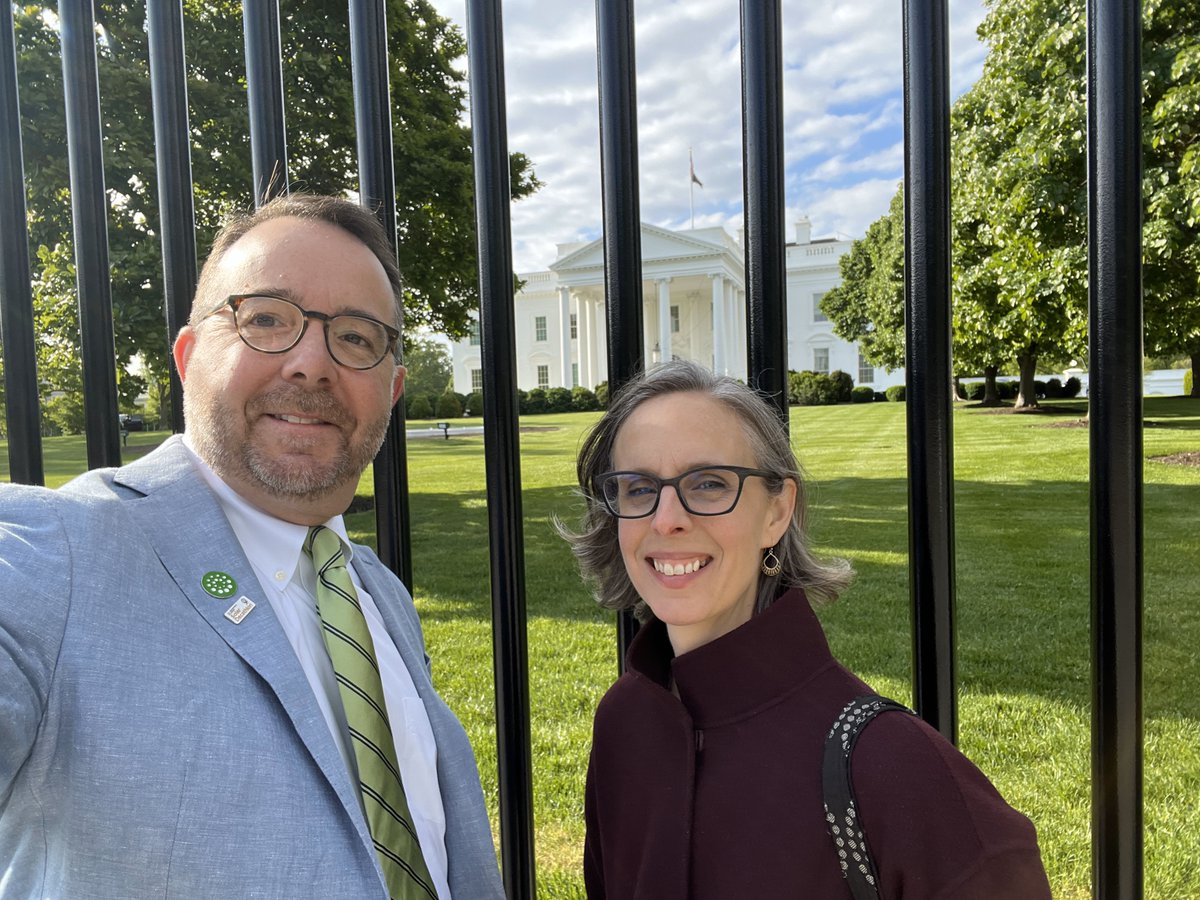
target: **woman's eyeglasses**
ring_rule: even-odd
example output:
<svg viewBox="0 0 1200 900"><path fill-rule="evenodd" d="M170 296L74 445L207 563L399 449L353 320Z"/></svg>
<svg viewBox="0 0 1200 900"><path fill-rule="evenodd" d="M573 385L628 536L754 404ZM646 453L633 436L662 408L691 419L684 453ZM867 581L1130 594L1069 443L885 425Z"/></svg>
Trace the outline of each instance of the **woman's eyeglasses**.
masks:
<svg viewBox="0 0 1200 900"><path fill-rule="evenodd" d="M595 479L596 492L603 500L609 512L618 518L635 519L652 515L658 507L663 487L673 487L684 509L691 514L699 516L715 516L727 514L735 508L740 498L746 477L778 478L774 473L756 469L737 466L706 466L692 469L672 478L662 478L642 472L618 471L604 473Z"/></svg>

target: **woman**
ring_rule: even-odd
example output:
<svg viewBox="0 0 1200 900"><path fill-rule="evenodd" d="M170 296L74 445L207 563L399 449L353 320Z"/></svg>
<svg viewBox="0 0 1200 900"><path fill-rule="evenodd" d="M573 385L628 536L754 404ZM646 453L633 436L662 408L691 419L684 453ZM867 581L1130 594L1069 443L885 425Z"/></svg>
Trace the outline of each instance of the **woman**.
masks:
<svg viewBox="0 0 1200 900"><path fill-rule="evenodd" d="M644 623L629 650L626 670L597 708L586 794L585 878L590 898L844 898L850 895L824 812L821 775L826 734L848 703L871 690L834 660L809 602L832 601L851 580L847 563L818 562L807 547L803 481L786 434L772 409L752 390L692 363L674 361L626 384L583 444L577 472L588 505L580 534L565 533L602 606L633 610ZM878 872L877 887L883 898L1048 898L1050 894L1031 822L1008 806L978 769L924 722L909 714L880 715L863 733L852 754L851 771L858 810Z"/></svg>

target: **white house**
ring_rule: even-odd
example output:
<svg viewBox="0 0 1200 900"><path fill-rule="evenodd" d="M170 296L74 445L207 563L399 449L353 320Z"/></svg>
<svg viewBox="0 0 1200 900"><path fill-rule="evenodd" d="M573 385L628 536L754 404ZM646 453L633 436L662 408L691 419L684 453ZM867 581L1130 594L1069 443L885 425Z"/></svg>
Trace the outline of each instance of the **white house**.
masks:
<svg viewBox="0 0 1200 900"><path fill-rule="evenodd" d="M720 227L673 231L644 223L641 228L643 271L644 358L651 364L668 358L691 358L733 377L746 379L746 329L743 243ZM559 244L557 257L547 271L520 274L524 285L516 295L516 382L521 389L585 386L591 389L607 379L604 301L603 241ZM905 381L903 369L890 372L874 369L862 358L857 345L838 338L818 307L821 296L840 282L838 259L850 249L851 240L827 238L812 240L810 220L803 218L795 224L795 241L786 247L788 346L789 369L826 372L840 369L849 373L856 383L880 389ZM453 345L455 391L466 393L482 388L481 351L477 326L472 336Z"/></svg>

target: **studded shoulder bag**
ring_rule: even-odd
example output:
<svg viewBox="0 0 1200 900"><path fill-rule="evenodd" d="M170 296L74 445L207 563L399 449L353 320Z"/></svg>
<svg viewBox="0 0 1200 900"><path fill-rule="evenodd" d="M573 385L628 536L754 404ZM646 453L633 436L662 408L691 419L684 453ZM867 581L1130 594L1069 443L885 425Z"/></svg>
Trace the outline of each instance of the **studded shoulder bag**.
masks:
<svg viewBox="0 0 1200 900"><path fill-rule="evenodd" d="M894 711L915 715L910 709L895 701L873 694L857 697L845 707L835 721L827 736L823 759L822 782L827 825L837 853L842 873L847 882L854 900L879 900L878 876L859 815L850 774L850 763L854 746L863 729L880 713Z"/></svg>

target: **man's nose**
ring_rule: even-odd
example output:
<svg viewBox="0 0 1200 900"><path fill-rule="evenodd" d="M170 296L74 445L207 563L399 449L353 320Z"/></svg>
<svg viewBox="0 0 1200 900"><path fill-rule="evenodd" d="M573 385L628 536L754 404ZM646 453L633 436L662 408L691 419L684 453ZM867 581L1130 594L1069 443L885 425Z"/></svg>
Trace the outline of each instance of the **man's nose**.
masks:
<svg viewBox="0 0 1200 900"><path fill-rule="evenodd" d="M335 379L338 366L329 353L326 343L323 322L308 318L306 328L299 341L283 355L283 378L290 380L298 380L308 382L326 382Z"/></svg>

